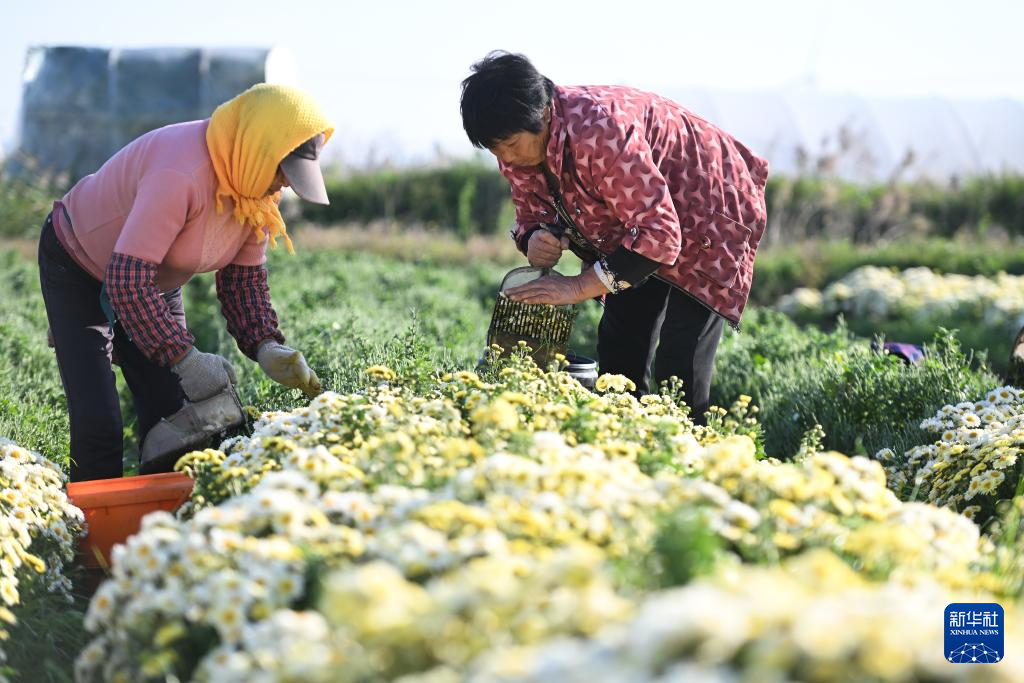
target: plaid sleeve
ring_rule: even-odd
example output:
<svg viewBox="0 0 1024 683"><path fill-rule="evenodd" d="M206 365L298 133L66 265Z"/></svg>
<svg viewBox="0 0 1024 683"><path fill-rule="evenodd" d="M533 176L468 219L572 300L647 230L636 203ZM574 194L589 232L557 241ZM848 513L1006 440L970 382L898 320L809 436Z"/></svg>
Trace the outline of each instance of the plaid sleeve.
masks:
<svg viewBox="0 0 1024 683"><path fill-rule="evenodd" d="M248 357L255 360L257 347L265 340L272 339L284 344L285 339L278 328L278 317L271 304L266 267L230 264L216 272L216 288L229 333L234 337L240 350Z"/></svg>
<svg viewBox="0 0 1024 683"><path fill-rule="evenodd" d="M147 357L162 365L168 365L176 358L187 352L195 343L194 337L175 320L156 283L157 265L141 259L114 251L105 272L106 289L112 310L117 320L128 336Z"/></svg>

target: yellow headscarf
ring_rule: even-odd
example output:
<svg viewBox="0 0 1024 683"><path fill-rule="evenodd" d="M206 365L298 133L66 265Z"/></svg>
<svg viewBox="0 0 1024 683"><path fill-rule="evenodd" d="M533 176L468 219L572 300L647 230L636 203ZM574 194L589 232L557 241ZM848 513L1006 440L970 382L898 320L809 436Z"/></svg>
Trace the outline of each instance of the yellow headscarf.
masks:
<svg viewBox="0 0 1024 683"><path fill-rule="evenodd" d="M265 226L272 246L276 246L276 237L282 236L290 253L294 250L276 202L277 196L264 196L275 176L279 163L298 146L322 132L327 142L334 130L318 105L304 92L287 86L262 83L255 85L217 108L212 115L206 136L207 145L217 179L216 206L218 213L224 212L222 197L230 197L234 206L233 215L243 225L248 224L262 236Z"/></svg>

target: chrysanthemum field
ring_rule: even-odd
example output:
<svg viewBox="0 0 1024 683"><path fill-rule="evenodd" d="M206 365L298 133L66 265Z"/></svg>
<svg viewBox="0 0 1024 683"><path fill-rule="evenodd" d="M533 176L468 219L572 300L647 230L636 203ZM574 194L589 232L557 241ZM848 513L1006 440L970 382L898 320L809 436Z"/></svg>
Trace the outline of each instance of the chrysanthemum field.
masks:
<svg viewBox="0 0 1024 683"><path fill-rule="evenodd" d="M11 439L0 451L0 594L10 638L0 643L11 680L142 681L339 681L348 682L677 681L1024 681L1024 562L1021 539L1024 396L970 359L951 337L937 337L925 362L915 367L870 350L870 341L841 329L826 333L802 329L778 315L753 311L741 332L723 339L708 427L695 426L676 386L636 399L623 377L604 375L592 393L556 367L542 370L520 356L476 367L498 268L415 265L375 257L301 252L299 257L271 259L271 286L286 335L308 354L330 390L310 402L268 383L229 345L205 279L191 284L189 314L201 344L238 361L243 398L253 407L252 427L177 463L195 482L192 498L177 515L154 513L114 556L109 575L88 602L82 598L73 554L82 516L64 497L60 458L65 451L56 366L37 337L41 305L32 299L32 266L11 253L2 262L14 295L0 304L0 351L23 360L1 371L0 429ZM970 666L946 662L943 650L943 607L952 602L998 602L1005 610L1005 658L997 664ZM582 312L575 343L585 351L598 311Z"/></svg>

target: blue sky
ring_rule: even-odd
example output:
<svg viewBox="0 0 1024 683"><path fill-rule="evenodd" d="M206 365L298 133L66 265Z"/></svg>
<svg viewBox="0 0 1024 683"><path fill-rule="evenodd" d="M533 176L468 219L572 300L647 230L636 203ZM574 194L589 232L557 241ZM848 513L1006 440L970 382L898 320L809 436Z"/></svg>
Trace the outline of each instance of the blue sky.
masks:
<svg viewBox="0 0 1024 683"><path fill-rule="evenodd" d="M768 0L730 2L525 0L513 3L451 0L421 2L213 1L138 2L33 0L5 3L0 44L0 150L9 150L15 138L25 51L29 45L82 45L108 47L192 46L282 46L291 52L296 62L297 83L317 96L337 126L335 153L356 164L370 156L408 161L431 158L437 148L458 156L473 153L462 134L458 113L459 84L472 62L496 47L526 53L545 74L561 83L623 83L651 89L697 86L739 91L791 89L887 96L1024 97L1024 63L1016 47L1024 20L1024 1L976 0L969 2L874 0L853 3Z"/></svg>

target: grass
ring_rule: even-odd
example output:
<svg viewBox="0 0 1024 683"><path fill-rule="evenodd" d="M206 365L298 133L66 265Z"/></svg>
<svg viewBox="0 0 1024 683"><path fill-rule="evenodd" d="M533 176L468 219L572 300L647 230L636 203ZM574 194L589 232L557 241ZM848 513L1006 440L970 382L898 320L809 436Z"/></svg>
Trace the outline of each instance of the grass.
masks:
<svg viewBox="0 0 1024 683"><path fill-rule="evenodd" d="M0 253L0 271L6 284L5 296L0 298L0 356L6 360L0 364L0 434L28 448L39 451L59 463L66 464L68 424L64 396L53 352L47 345L45 311L39 290L37 270L34 263L13 252Z"/></svg>
<svg viewBox="0 0 1024 683"><path fill-rule="evenodd" d="M11 630L11 637L2 646L8 657L7 668L12 680L34 683L69 683L73 681L73 664L79 652L89 641L82 622L89 601L79 587L72 604L59 595L49 593L37 586L22 590L22 602L15 610L18 622Z"/></svg>
<svg viewBox="0 0 1024 683"><path fill-rule="evenodd" d="M343 224L326 228L313 225L301 225L293 230L295 243L300 250L360 253L370 253L406 261L458 265L469 263L488 263L506 265L510 268L522 264L523 257L507 235L473 235L462 239L452 232L380 221L370 224Z"/></svg>

